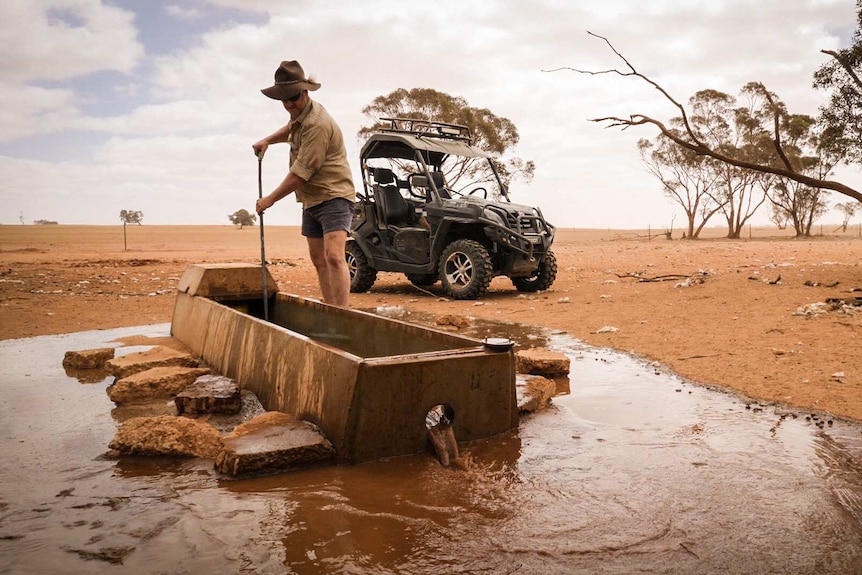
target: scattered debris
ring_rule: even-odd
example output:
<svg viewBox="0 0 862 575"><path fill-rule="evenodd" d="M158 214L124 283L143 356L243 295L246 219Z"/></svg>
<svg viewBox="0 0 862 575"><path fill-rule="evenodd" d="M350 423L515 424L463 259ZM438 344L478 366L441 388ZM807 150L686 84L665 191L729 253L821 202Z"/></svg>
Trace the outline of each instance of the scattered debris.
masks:
<svg viewBox="0 0 862 575"><path fill-rule="evenodd" d="M690 359L700 359L705 358L718 357L723 354L719 353L714 353L716 354L695 355L682 357L678 358L679 361L689 360Z"/></svg>
<svg viewBox="0 0 862 575"><path fill-rule="evenodd" d="M621 274L614 274L621 278L634 278L641 282L654 282L701 279L698 283L703 283L705 277L710 273L704 270L700 270L695 274L690 275L686 274L671 274L655 276L650 277L645 275L641 272Z"/></svg>
<svg viewBox="0 0 862 575"><path fill-rule="evenodd" d="M780 273L775 280L771 280L767 278L759 277L759 272L755 272L755 273L748 277L749 280L760 281L769 285L776 285L780 284L782 279Z"/></svg>
<svg viewBox="0 0 862 575"><path fill-rule="evenodd" d="M405 317L409 313L406 309L401 306L396 305L390 306L383 305L379 306L375 310L377 314L382 316L396 319Z"/></svg>
<svg viewBox="0 0 862 575"><path fill-rule="evenodd" d="M802 316L809 317L827 313L830 311L830 307L824 302L814 302L800 307L792 314L795 316Z"/></svg>
<svg viewBox="0 0 862 575"><path fill-rule="evenodd" d="M827 284L823 284L819 282L807 280L802 285L809 287L820 287L833 288L837 287L841 282L837 281Z"/></svg>
<svg viewBox="0 0 862 575"><path fill-rule="evenodd" d="M860 311L859 308L862 307L862 298L829 298L824 302L814 302L800 307L792 314L795 316L804 316L808 317L823 314L834 311L850 315L854 315Z"/></svg>
<svg viewBox="0 0 862 575"><path fill-rule="evenodd" d="M438 317L435 321L436 325L442 327L451 327L457 329L463 329L469 327L472 323L469 317L451 314L446 314Z"/></svg>
<svg viewBox="0 0 862 575"><path fill-rule="evenodd" d="M862 297L851 297L849 298L828 298L824 301L828 304L839 306L862 307Z"/></svg>

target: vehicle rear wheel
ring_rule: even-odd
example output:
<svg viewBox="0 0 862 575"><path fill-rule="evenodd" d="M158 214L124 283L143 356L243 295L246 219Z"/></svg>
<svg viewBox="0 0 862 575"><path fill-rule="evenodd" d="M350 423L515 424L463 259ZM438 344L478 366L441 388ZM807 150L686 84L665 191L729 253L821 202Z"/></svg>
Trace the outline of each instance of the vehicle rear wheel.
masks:
<svg viewBox="0 0 862 575"><path fill-rule="evenodd" d="M549 250L539 264L536 271L532 276L512 278L512 282L518 291L527 292L533 292L548 289L554 283L557 273L557 262L554 253Z"/></svg>
<svg viewBox="0 0 862 575"><path fill-rule="evenodd" d="M437 281L439 279L437 275L433 274L416 274L408 273L404 276L414 285L422 287L434 285Z"/></svg>
<svg viewBox="0 0 862 575"><path fill-rule="evenodd" d="M439 275L445 292L454 299L475 299L481 296L487 289L493 276L493 269L490 256L486 248L478 242L471 240L456 240L448 245L443 252L439 262Z"/></svg>
<svg viewBox="0 0 862 575"><path fill-rule="evenodd" d="M368 264L368 261L364 253L355 241L347 242L345 251L345 255L350 274L350 291L353 293L362 293L368 291L376 281L377 271Z"/></svg>

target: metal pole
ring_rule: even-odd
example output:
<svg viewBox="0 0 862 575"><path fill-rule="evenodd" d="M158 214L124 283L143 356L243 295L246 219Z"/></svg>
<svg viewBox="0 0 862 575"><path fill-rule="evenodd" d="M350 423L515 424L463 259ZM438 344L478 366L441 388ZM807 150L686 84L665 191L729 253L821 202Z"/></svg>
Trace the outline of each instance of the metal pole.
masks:
<svg viewBox="0 0 862 575"><path fill-rule="evenodd" d="M263 213L260 213L260 241L261 261L262 277L263 299L264 319L268 322L268 304L267 281L267 274L265 254L264 227L264 220ZM262 165L263 153L258 153L258 179L259 199L262 199Z"/></svg>

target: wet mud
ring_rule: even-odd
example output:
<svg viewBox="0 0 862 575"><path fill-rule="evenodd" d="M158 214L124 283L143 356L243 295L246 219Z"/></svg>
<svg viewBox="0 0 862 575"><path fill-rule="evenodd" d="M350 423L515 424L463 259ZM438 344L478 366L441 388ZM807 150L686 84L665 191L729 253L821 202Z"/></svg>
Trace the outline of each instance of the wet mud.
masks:
<svg viewBox="0 0 862 575"><path fill-rule="evenodd" d="M570 377L557 381L557 394L548 410L523 417L515 433L458 447L471 461L470 469L442 468L429 444L429 453L353 466L330 467L246 480L225 480L214 472L211 461L146 458L106 459L103 455L123 416L104 393L111 377L66 372L61 364L64 351L129 343L116 354L130 353L169 334L168 324L0 342L0 574L9 573L413 573L862 573L862 425L829 416L759 403L679 379L662 368L619 353L587 347L567 337L513 324L476 324L469 331L474 338L507 337L521 346L544 346L566 353L572 361Z"/></svg>

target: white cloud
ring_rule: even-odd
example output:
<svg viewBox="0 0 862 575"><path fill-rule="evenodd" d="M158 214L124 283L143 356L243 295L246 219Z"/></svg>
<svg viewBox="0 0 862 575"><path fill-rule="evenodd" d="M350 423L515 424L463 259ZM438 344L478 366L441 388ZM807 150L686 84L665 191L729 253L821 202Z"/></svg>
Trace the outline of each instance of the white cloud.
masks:
<svg viewBox="0 0 862 575"><path fill-rule="evenodd" d="M0 65L6 81L58 81L106 70L130 72L144 54L144 48L137 40L132 13L103 3L98 0L4 0L0 5Z"/></svg>
<svg viewBox="0 0 862 575"><path fill-rule="evenodd" d="M184 20L192 20L200 18L202 14L200 10L196 8L189 8L175 4L169 4L164 7L165 13L172 17Z"/></svg>
<svg viewBox="0 0 862 575"><path fill-rule="evenodd" d="M185 48L145 61L148 74L136 76L133 87L149 101L126 114L107 118L82 116L80 100L71 87L50 89L24 86L21 82L57 77L49 72L61 61L68 77L104 69L128 72L143 61L131 14L90 0L31 2L16 1L0 3L0 20L29 22L25 27L0 24L3 46L19 45L21 50L0 53L0 63L11 71L0 92L5 104L0 122L7 139L71 128L115 135L85 162L66 164L3 159L0 167L13 178L0 184L0 199L14 207L51 197L37 217L69 223L113 223L120 209L143 209L146 223L224 223L227 214L253 203L256 193L256 165L250 144L288 120L280 105L260 95L281 59L298 59L324 86L314 95L342 125L354 171L359 163L355 133L365 121L360 109L375 97L400 87L433 87L513 120L522 135L517 154L538 164L533 186L514 186L515 201L555 207L553 220L565 226L668 226L673 210L640 165L635 146L638 139L655 137L651 129L607 130L586 120L593 117L646 113L666 120L677 112L654 88L636 79L541 71L562 66L602 69L624 65L602 41L586 34L586 29L605 36L639 69L663 84L682 103L703 87L736 93L749 80L761 80L787 102L792 112L813 114L825 95L811 89L811 74L825 60L819 49L836 47L856 17L853 0L723 0L705 4L699 0L638 2L607 0L600 2L488 0L474 2L439 0L432 11L396 0L274 3L265 1L209 0L218 6L269 13L268 21L257 25L227 23L182 43ZM287 149L271 150L264 165L267 192L286 172ZM141 10L162 10L180 20L194 16L199 4L177 1L165 7L143 3ZM288 201L267 213L267 223L297 223L299 210ZM67 10L69 25L51 10ZM18 209L10 206L6 217L17 217ZM38 40L47 33L54 38L45 44ZM22 189L29 189L33 196L17 197Z"/></svg>
<svg viewBox="0 0 862 575"><path fill-rule="evenodd" d="M23 86L16 84L0 83L0 101L4 102L0 110L0 142L13 141L19 138L50 133L70 128L80 115L74 103L75 95L70 89L49 89L32 86Z"/></svg>

